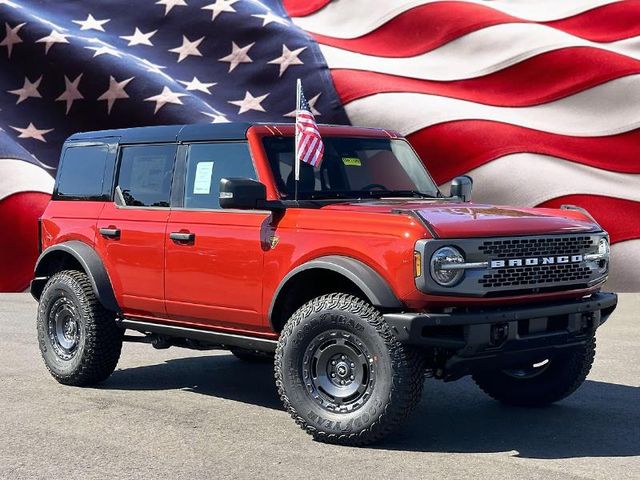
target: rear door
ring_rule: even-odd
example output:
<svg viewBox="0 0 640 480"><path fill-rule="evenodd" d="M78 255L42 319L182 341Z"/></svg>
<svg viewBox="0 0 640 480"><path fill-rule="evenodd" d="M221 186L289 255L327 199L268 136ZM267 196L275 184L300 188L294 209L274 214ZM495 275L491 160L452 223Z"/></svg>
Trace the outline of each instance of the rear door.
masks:
<svg viewBox="0 0 640 480"><path fill-rule="evenodd" d="M271 214L267 211L221 210L219 204L219 182L221 178L238 177L258 178L246 143L229 141L214 143L195 143L182 145L181 163L176 174L177 182L183 184L175 196L167 227L166 244L166 307L169 317L186 323L238 330L263 328L261 321L261 307L264 243L263 238Z"/></svg>
<svg viewBox="0 0 640 480"><path fill-rule="evenodd" d="M96 246L103 258L120 305L126 314L147 317L167 316L164 306L164 243L170 204L171 188L177 145L173 144L121 145L118 156L118 166L115 184L121 192L125 204L119 205L112 201L106 204L99 219Z"/></svg>

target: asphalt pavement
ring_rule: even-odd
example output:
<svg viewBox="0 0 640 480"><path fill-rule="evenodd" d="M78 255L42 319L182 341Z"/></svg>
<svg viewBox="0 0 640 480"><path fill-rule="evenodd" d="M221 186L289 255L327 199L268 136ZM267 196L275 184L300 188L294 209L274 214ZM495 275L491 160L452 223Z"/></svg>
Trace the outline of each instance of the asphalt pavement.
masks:
<svg viewBox="0 0 640 480"><path fill-rule="evenodd" d="M469 379L447 384L427 379L423 399L409 423L381 444L365 448L351 448L319 444L299 429L283 410L275 390L271 365L245 364L226 352L197 352L176 348L160 351L143 344L125 344L118 368L100 388L75 388L59 385L48 375L38 352L35 328L36 303L26 294L0 294L0 479L165 479L284 478L395 479L415 478L434 479L640 479L640 294L624 294L618 309L598 333L598 349L595 365L587 381L573 396L549 408L529 410L502 406L484 395Z"/></svg>

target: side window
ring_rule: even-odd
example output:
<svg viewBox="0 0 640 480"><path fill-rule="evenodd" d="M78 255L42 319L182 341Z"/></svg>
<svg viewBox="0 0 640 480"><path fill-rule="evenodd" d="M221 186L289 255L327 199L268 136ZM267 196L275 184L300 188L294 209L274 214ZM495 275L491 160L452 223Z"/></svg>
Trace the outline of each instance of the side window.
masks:
<svg viewBox="0 0 640 480"><path fill-rule="evenodd" d="M103 182L108 149L108 145L72 146L65 150L64 158L61 163L57 187L57 195L62 198L96 199L101 197L103 192Z"/></svg>
<svg viewBox="0 0 640 480"><path fill-rule="evenodd" d="M171 187L177 145L170 144L168 145L150 145L126 146L121 149L120 158L118 180L117 184L121 189L126 205L131 206L164 207L169 207Z"/></svg>
<svg viewBox="0 0 640 480"><path fill-rule="evenodd" d="M222 178L241 177L256 179L256 173L250 155L247 143L243 142L228 142L224 143L198 144L189 145L187 160L184 207L194 209L219 209L219 183Z"/></svg>

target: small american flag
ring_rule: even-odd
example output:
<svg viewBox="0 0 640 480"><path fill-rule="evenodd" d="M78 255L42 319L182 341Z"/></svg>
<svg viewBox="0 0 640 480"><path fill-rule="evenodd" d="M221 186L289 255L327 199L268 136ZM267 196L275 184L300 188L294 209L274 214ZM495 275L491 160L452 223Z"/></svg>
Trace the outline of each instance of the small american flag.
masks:
<svg viewBox="0 0 640 480"><path fill-rule="evenodd" d="M302 88L301 82L298 78L297 85L296 135L296 170L295 179L299 181L300 167L300 161L307 163L316 168L319 167L322 161L324 150L324 145L313 114L309 105L304 95Z"/></svg>

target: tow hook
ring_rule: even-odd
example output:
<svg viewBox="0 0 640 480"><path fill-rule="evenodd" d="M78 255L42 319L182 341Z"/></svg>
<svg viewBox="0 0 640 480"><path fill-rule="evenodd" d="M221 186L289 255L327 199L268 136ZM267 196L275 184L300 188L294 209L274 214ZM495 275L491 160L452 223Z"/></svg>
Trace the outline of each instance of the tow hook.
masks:
<svg viewBox="0 0 640 480"><path fill-rule="evenodd" d="M508 337L509 333L509 323L499 323L491 326L490 340L490 344L495 347L500 346L505 342Z"/></svg>

